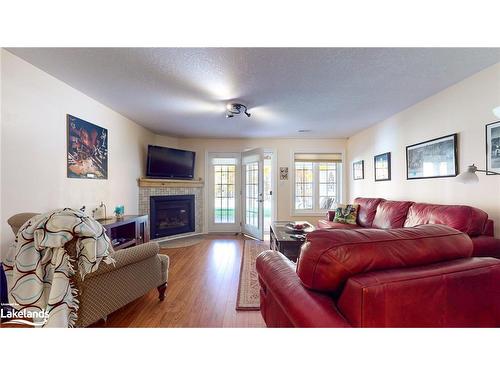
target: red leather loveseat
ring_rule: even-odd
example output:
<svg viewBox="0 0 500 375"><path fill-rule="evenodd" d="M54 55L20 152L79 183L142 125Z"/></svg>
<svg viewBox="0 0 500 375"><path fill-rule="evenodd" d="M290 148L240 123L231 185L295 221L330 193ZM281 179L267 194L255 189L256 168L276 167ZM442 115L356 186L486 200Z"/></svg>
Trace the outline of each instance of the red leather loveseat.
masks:
<svg viewBox="0 0 500 375"><path fill-rule="evenodd" d="M487 256L500 258L500 239L494 238L494 230L493 221L489 219L487 213L477 208L463 205L443 205L420 203L416 203L409 201L391 201L378 198L355 198L354 203L359 205L357 225L352 225L333 222L334 211L329 211L326 218L318 221L318 228L324 229L333 228L351 229L356 228L366 228L389 229L408 227L424 224L443 224L467 234L473 240L473 256Z"/></svg>
<svg viewBox="0 0 500 375"><path fill-rule="evenodd" d="M361 229L318 230L308 234L297 264L292 263L279 252L268 250L258 256L256 265L259 277L261 313L268 327L500 327L500 259L485 257L471 257L473 250L472 241L466 234L442 225L422 225L417 227L385 230Z"/></svg>

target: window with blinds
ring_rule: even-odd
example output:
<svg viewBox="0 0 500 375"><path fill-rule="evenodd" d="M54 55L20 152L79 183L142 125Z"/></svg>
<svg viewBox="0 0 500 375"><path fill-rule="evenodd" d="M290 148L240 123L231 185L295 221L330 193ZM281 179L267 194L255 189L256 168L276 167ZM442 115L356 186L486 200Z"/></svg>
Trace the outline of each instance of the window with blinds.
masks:
<svg viewBox="0 0 500 375"><path fill-rule="evenodd" d="M323 212L332 207L335 203L340 201L341 187L342 154L337 153L296 153L294 156L294 188L293 192L294 206L295 213L318 213Z"/></svg>

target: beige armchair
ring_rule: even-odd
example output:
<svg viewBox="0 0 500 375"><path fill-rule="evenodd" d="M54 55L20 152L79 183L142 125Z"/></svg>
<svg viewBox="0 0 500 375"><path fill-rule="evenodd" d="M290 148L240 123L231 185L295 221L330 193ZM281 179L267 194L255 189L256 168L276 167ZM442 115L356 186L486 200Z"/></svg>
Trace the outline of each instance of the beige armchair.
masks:
<svg viewBox="0 0 500 375"><path fill-rule="evenodd" d="M79 292L79 306L77 327L85 327L102 319L106 319L106 316L145 294L154 287L158 289L160 302L164 300L168 277L169 259L167 255L159 254L159 246L155 241L114 252L115 265L101 263L97 271L87 275L82 282L77 272L74 280ZM23 224L36 214L32 213L21 213L8 218L8 223L16 234ZM74 252L74 240L65 246L70 254Z"/></svg>

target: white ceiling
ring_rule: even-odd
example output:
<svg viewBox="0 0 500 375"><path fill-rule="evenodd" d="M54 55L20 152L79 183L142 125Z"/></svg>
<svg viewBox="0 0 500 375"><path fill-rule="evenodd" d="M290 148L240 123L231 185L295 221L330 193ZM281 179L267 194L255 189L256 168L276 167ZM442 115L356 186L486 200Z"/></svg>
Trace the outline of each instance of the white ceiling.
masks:
<svg viewBox="0 0 500 375"><path fill-rule="evenodd" d="M404 109L483 69L500 61L500 49L460 48L401 48L125 48L10 48L9 51L156 133L185 137L347 137ZM225 103L235 100L248 106L253 117L225 118ZM297 133L301 129L309 129L310 133Z"/></svg>

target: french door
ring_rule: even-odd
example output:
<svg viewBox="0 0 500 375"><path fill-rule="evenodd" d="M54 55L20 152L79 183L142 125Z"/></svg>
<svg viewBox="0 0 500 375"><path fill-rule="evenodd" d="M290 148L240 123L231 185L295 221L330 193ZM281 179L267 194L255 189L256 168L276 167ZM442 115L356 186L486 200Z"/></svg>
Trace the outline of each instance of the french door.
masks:
<svg viewBox="0 0 500 375"><path fill-rule="evenodd" d="M249 236L262 240L264 236L264 151L259 148L241 153L208 153L207 157L208 207L208 232L241 232Z"/></svg>
<svg viewBox="0 0 500 375"><path fill-rule="evenodd" d="M243 187L242 192L242 232L252 237L263 240L264 234L264 172L264 153L263 149L255 149L241 153L242 169L242 183Z"/></svg>
<svg viewBox="0 0 500 375"><path fill-rule="evenodd" d="M211 232L232 232L239 233L241 229L240 201L241 191L240 162L240 153L209 153L207 168L209 169L208 178L208 210L209 214L208 221L208 230Z"/></svg>

